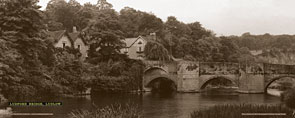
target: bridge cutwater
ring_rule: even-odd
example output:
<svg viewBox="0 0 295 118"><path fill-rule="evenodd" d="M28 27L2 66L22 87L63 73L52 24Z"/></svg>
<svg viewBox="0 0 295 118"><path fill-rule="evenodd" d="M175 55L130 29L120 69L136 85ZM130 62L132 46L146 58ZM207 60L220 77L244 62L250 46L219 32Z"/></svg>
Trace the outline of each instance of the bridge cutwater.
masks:
<svg viewBox="0 0 295 118"><path fill-rule="evenodd" d="M265 93L268 87L272 82L281 78L288 77L295 78L295 65L267 64L269 63L242 63L220 62L204 62L182 61L173 61L169 62L157 61L144 61L146 68L144 73L142 86L144 91L148 91L152 89L151 84L158 79L165 79L169 82L174 83L175 87L178 92L199 92L203 90L210 81L215 79L222 78L229 80L238 87L238 92L245 93Z"/></svg>

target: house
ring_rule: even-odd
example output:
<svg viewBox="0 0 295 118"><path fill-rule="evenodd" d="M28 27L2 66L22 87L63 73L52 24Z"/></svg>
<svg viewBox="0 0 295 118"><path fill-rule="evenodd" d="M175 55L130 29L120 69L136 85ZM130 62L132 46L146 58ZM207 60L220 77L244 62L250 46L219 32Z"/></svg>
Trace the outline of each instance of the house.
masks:
<svg viewBox="0 0 295 118"><path fill-rule="evenodd" d="M53 43L55 47L65 48L66 47L72 47L72 41L71 41L69 36L67 32L65 31L67 30L61 30L59 31L49 31L48 33L50 37L49 41L50 40Z"/></svg>
<svg viewBox="0 0 295 118"><path fill-rule="evenodd" d="M134 59L144 59L144 57L145 57L143 52L144 52L145 45L146 45L149 40L155 40L156 38L156 37L155 33L151 33L150 35L143 37L144 36L140 36L136 38L127 38L123 40L125 44L124 48L121 49L121 53L125 53L129 58Z"/></svg>
<svg viewBox="0 0 295 118"><path fill-rule="evenodd" d="M82 55L81 54L81 59L85 60L84 59L87 57L87 52L89 48L89 46L87 44L80 35L80 32L77 32L75 26L74 29L72 33L68 33L66 30L54 31L48 31L49 36L50 36L49 40L53 43L55 47L63 48L67 47L71 47L79 50Z"/></svg>
<svg viewBox="0 0 295 118"><path fill-rule="evenodd" d="M79 32L72 32L74 33L69 33L70 39L71 39L73 44L72 45L74 48L79 50L82 55L81 58L86 59L84 58L88 57L88 51L89 47L83 38L81 37Z"/></svg>
<svg viewBox="0 0 295 118"><path fill-rule="evenodd" d="M128 38L124 39L125 46L121 50L121 52L127 54L129 58L134 59L143 59L144 57L144 52L143 54L144 48L147 42L143 37L140 36L136 38Z"/></svg>

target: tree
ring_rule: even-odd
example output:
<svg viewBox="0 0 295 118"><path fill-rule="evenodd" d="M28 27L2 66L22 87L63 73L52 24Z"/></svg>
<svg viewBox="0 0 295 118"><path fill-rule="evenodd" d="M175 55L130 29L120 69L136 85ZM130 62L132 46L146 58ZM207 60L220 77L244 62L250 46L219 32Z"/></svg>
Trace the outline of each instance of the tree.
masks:
<svg viewBox="0 0 295 118"><path fill-rule="evenodd" d="M202 27L202 26L199 22L196 22L188 24L188 26L191 30L191 34L190 35L192 39L197 40L202 38L203 37L208 37L213 35L211 31L209 31Z"/></svg>
<svg viewBox="0 0 295 118"><path fill-rule="evenodd" d="M79 13L82 6L75 0L70 0L68 3L64 0L51 0L48 4L46 8L45 14L46 13L48 17L48 21L62 23L64 27L67 31L72 31L74 25L75 26L76 26L79 18L78 13ZM80 28L79 26L78 28ZM49 23L50 25L50 22Z"/></svg>
<svg viewBox="0 0 295 118"><path fill-rule="evenodd" d="M98 10L102 10L111 9L113 7L112 4L109 3L105 0L98 0L97 5L96 5L98 9Z"/></svg>
<svg viewBox="0 0 295 118"><path fill-rule="evenodd" d="M170 59L169 54L167 50L164 46L159 43L153 41L149 41L145 46L144 53L147 59L154 60L166 61Z"/></svg>
<svg viewBox="0 0 295 118"><path fill-rule="evenodd" d="M165 28L178 38L183 37L187 37L185 38L189 37L189 36L191 33L192 32L189 26L177 20L176 17L172 16L169 16L167 19L166 23L165 21Z"/></svg>
<svg viewBox="0 0 295 118"><path fill-rule="evenodd" d="M11 0L7 1L0 1L4 5L0 9L0 28L1 26L0 35L0 39L3 44L1 47L1 65L4 65L4 75L2 75L1 86L0 86L5 97L12 98L21 98L21 97L34 95L37 91L35 89L35 82L44 80L45 78L43 71L44 69L42 66L45 61L41 56L47 48L46 47L45 43L42 39L44 35L43 30L42 13L39 9L41 7L37 5L37 0Z"/></svg>
<svg viewBox="0 0 295 118"><path fill-rule="evenodd" d="M177 58L183 58L187 55L191 55L193 47L193 40L182 37L178 40L180 41L176 44L178 44L174 50L174 54L173 55Z"/></svg>
<svg viewBox="0 0 295 118"><path fill-rule="evenodd" d="M223 54L225 61L236 61L238 60L231 55L234 55L239 53L239 49L238 47L232 40L225 37L219 37L221 38L220 42L222 46L221 49L221 53Z"/></svg>
<svg viewBox="0 0 295 118"><path fill-rule="evenodd" d="M96 6L91 4L92 3L87 2L89 3L85 3L79 11L78 13L77 11L77 17L78 15L76 25L78 29L80 29L82 31L86 31L87 29L87 27L88 29L90 25L93 25L94 21L95 23L94 19L96 11Z"/></svg>
<svg viewBox="0 0 295 118"><path fill-rule="evenodd" d="M151 33L161 34L162 31L164 27L163 28L163 23L161 19L156 17L155 15L147 13L142 13L142 16L139 23L138 30L140 35L149 35Z"/></svg>
<svg viewBox="0 0 295 118"><path fill-rule="evenodd" d="M0 9L1 18L0 25L1 29L0 42L1 42L0 49L0 60L1 70L0 89L4 96L10 99L21 99L38 95L38 97L45 96L53 96L62 93L69 92L71 93L78 89L82 91L82 87L80 86L83 70L82 64L78 60L74 51L63 49L56 49L51 42L47 40L47 36L45 33L42 13L37 5L37 0L10 0L8 1L1 1L1 4L5 3ZM72 83L70 85L66 83Z"/></svg>
<svg viewBox="0 0 295 118"><path fill-rule="evenodd" d="M122 31L124 32L125 37L136 37L140 35L141 34L143 34L139 32L139 25L141 21L142 13L143 12L137 11L135 9L127 7L126 7L120 11L119 22L120 20L120 26L122 27Z"/></svg>
<svg viewBox="0 0 295 118"><path fill-rule="evenodd" d="M110 9L105 9L107 10L102 10L98 12L96 17L95 18L95 22L93 26L87 31L89 33L90 39L89 41L90 43L89 58L91 58L97 61L107 61L111 59L116 60L118 60L120 56L121 55L120 50L123 46L122 38L123 39L124 38L119 24L118 15L114 10Z"/></svg>

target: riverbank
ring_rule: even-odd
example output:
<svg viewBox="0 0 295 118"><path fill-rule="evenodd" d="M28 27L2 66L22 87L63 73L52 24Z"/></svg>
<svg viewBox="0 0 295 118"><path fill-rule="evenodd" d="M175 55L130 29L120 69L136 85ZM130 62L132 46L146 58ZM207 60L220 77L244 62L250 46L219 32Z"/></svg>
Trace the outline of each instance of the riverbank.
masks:
<svg viewBox="0 0 295 118"><path fill-rule="evenodd" d="M242 104L238 105L217 105L212 107L208 109L202 110L198 110L191 113L191 118L239 118L243 116L242 113L274 113L272 114L279 113L286 113L286 117L285 115L284 118L292 118L292 110L286 107L279 105L259 105L245 104ZM283 116L276 116L272 115L274 116L267 116L267 118L280 118ZM251 116L251 118L259 118L263 117L258 115L256 116Z"/></svg>

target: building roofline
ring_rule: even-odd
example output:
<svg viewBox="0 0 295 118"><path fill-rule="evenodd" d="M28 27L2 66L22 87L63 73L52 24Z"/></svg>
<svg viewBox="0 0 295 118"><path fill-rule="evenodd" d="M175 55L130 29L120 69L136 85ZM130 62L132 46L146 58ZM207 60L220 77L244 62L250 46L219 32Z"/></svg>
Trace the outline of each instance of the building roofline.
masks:
<svg viewBox="0 0 295 118"><path fill-rule="evenodd" d="M137 38L129 47L125 46L125 48L129 48L133 46L134 45L136 41L138 41L139 38L144 39L142 40L146 40L141 36L138 36Z"/></svg>

